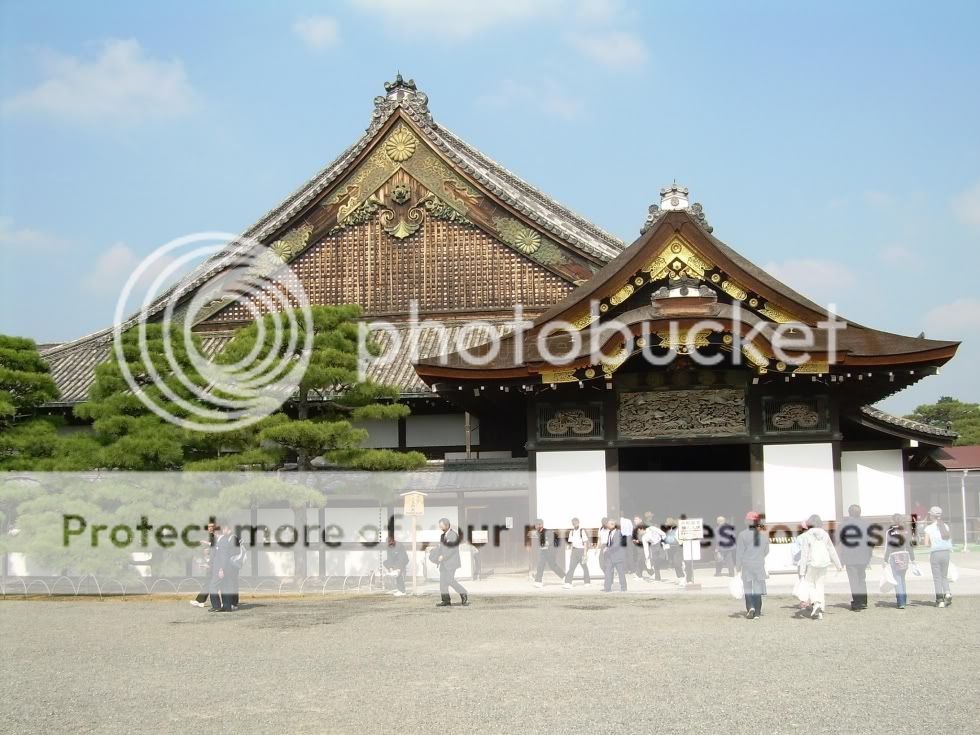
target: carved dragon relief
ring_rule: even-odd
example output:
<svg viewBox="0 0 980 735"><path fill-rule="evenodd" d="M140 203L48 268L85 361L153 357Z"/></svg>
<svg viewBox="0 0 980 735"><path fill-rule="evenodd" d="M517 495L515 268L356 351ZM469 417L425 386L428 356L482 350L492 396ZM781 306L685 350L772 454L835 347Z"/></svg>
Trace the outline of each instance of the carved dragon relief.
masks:
<svg viewBox="0 0 980 735"><path fill-rule="evenodd" d="M744 390L738 389L711 388L621 393L617 417L617 430L620 437L628 439L655 439L668 437L738 435L747 433L746 415Z"/></svg>

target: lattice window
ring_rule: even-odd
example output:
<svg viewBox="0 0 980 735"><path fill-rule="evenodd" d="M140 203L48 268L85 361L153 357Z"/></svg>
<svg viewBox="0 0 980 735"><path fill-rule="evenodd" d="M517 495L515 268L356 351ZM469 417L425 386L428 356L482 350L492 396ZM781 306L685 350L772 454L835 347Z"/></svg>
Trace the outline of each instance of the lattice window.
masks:
<svg viewBox="0 0 980 735"><path fill-rule="evenodd" d="M540 403L537 407L537 435L539 440L594 440L603 438L603 405L599 403L569 404L557 403Z"/></svg>
<svg viewBox="0 0 980 735"><path fill-rule="evenodd" d="M763 397L764 424L766 433L809 433L830 431L829 414L825 397Z"/></svg>

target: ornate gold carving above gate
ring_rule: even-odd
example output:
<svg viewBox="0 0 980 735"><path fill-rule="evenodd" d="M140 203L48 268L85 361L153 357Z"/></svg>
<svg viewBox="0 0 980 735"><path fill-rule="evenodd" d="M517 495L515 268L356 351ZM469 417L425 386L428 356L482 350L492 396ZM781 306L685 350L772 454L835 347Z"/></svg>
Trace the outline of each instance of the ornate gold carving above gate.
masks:
<svg viewBox="0 0 980 735"><path fill-rule="evenodd" d="M640 392L629 392L620 394L617 418L617 433L621 439L652 439L684 437L741 435L747 433L745 398L743 389L692 389Z"/></svg>
<svg viewBox="0 0 980 735"><path fill-rule="evenodd" d="M540 234L512 218L500 216L492 219L501 240L526 255L532 255L541 247L542 239Z"/></svg>
<svg viewBox="0 0 980 735"><path fill-rule="evenodd" d="M776 413L772 414L771 421L773 427L780 430L801 429L816 429L820 423L820 413L807 403L789 402L783 404Z"/></svg>
<svg viewBox="0 0 980 735"><path fill-rule="evenodd" d="M385 142L384 147L385 154L393 161L400 164L413 156L418 146L418 141L414 134L404 125L399 125L388 137Z"/></svg>
<svg viewBox="0 0 980 735"><path fill-rule="evenodd" d="M579 409L558 410L545 424L546 429L549 434L556 436L566 435L570 433L574 435L587 435L592 433L595 425L594 421L586 415L584 411Z"/></svg>

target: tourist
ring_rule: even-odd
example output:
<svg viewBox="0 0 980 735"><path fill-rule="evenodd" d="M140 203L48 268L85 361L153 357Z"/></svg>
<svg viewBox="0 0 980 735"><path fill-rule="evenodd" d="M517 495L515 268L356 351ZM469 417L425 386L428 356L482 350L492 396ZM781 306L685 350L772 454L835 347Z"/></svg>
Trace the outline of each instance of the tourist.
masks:
<svg viewBox="0 0 980 735"><path fill-rule="evenodd" d="M649 573L646 561L642 537L645 531L645 526L641 517L637 515L633 520L633 528L628 548L631 559L631 569L641 581L645 572Z"/></svg>
<svg viewBox="0 0 980 735"><path fill-rule="evenodd" d="M811 617L822 621L825 607L825 579L828 569L832 564L839 572L842 568L838 554L830 536L824 528L822 519L817 515L812 515L807 522L808 530L802 535L801 544L800 574L805 581L807 595L811 608Z"/></svg>
<svg viewBox="0 0 980 735"><path fill-rule="evenodd" d="M619 519L618 527L628 547L628 541L633 537L634 526L633 521L624 514ZM631 551L625 550L625 567L628 573L633 573L633 556ZM612 513L613 517L615 517L615 513Z"/></svg>
<svg viewBox="0 0 980 735"><path fill-rule="evenodd" d="M584 529L580 527L580 522L578 518L571 518L572 528L568 533L566 541L571 550L569 562L564 580L564 588L571 589L574 575L576 568L581 565L583 572L584 585L590 585L591 583L588 565L587 551L590 545L590 534Z"/></svg>
<svg viewBox="0 0 980 735"><path fill-rule="evenodd" d="M735 543L732 539L734 528L724 516L717 516L716 521L717 545L715 553L715 577L722 576L722 567L727 567L729 576L735 576Z"/></svg>
<svg viewBox="0 0 980 735"><path fill-rule="evenodd" d="M441 602L436 605L440 607L451 606L451 596L449 591L450 587L460 595L462 607L468 605L468 594L466 590L454 577L461 565L459 551L460 538L458 533L451 528L451 524L448 518L441 518L438 523L441 533L439 545L434 551L434 561L439 565Z"/></svg>
<svg viewBox="0 0 980 735"><path fill-rule="evenodd" d="M596 548L598 555L599 566L604 576L606 569L606 554L609 534L610 532L608 526L609 518L604 516L601 520L601 524L597 535Z"/></svg>
<svg viewBox="0 0 980 735"><path fill-rule="evenodd" d="M231 612L238 609L238 578L243 559L240 541L232 532L232 525L227 523L222 527L215 526L215 531L221 531L214 544L211 563L210 612Z"/></svg>
<svg viewBox="0 0 980 735"><path fill-rule="evenodd" d="M937 607L944 608L952 605L952 597L950 589L948 576L952 545L951 533L949 525L943 521L943 510L938 506L934 506L929 509L929 523L926 527L924 533L925 546L930 549L930 561Z"/></svg>
<svg viewBox="0 0 980 735"><path fill-rule="evenodd" d="M747 619L758 619L762 614L762 596L767 594L765 560L769 552L770 543L769 538L762 524L760 513L750 512L745 516L746 528L739 533L734 551L736 569L741 576Z"/></svg>
<svg viewBox="0 0 980 735"><path fill-rule="evenodd" d="M666 535L662 529L653 522L652 513L650 522L646 527L642 539L646 558L649 562L650 569L652 569L655 581L662 581L660 570L662 563L665 558L665 552L663 544Z"/></svg>
<svg viewBox="0 0 980 735"><path fill-rule="evenodd" d="M606 544L606 563L604 585L603 592L611 592L614 574L618 572L621 591L625 592L627 588L626 575L626 538L613 519L609 519L607 523L608 533Z"/></svg>
<svg viewBox="0 0 980 735"><path fill-rule="evenodd" d="M209 600L210 579L211 575L213 547L216 539L215 534L215 523L211 520L207 525L208 538L199 542L202 548L203 566L205 582L196 598L190 601L191 605L202 608L206 607Z"/></svg>
<svg viewBox="0 0 980 735"><path fill-rule="evenodd" d="M532 535L532 547L536 555L536 571L534 579L534 586L540 588L544 586L543 577L545 566L548 566L564 583L565 572L558 564L555 557L555 552L559 543L558 534L545 528L541 518L535 520L535 525Z"/></svg>
<svg viewBox="0 0 980 735"><path fill-rule="evenodd" d="M873 544L869 534L868 524L862 519L860 505L853 504L848 507L848 516L840 526L838 536L839 557L846 570L851 594L851 611L860 611L867 608L868 602L867 581L866 577L873 550Z"/></svg>
<svg viewBox="0 0 980 735"><path fill-rule="evenodd" d="M409 563L409 558L407 552L400 543L399 545L394 536L389 536L384 564L385 569L395 572L396 591L392 592L393 596L404 596L406 592L405 584L406 570Z"/></svg>
<svg viewBox="0 0 980 735"><path fill-rule="evenodd" d="M668 517L665 521L665 533L664 544L666 548L666 553L668 565L674 569L676 577L677 585L682 587L686 585L686 580L683 568L683 549L677 534L677 522L674 518Z"/></svg>
<svg viewBox="0 0 980 735"><path fill-rule="evenodd" d="M908 599L906 581L906 575L909 569L914 562L914 546L912 542L912 537L906 530L903 524L903 518L901 514L893 514L891 526L887 529L884 556L884 563L888 565L895 581L897 606L898 609L905 609Z"/></svg>

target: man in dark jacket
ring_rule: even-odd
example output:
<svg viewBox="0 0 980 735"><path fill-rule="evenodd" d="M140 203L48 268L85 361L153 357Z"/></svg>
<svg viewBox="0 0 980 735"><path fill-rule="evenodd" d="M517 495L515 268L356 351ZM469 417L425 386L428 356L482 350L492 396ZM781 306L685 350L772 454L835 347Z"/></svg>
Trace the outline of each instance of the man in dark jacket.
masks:
<svg viewBox="0 0 980 735"><path fill-rule="evenodd" d="M851 610L856 611L867 609L868 603L866 573L872 557L873 541L870 537L868 524L861 517L861 506L854 504L848 508L848 517L841 523L838 535L838 552L841 563L845 566L851 591Z"/></svg>
<svg viewBox="0 0 980 735"><path fill-rule="evenodd" d="M611 592L614 573L618 572L620 584L620 590L624 592L627 590L626 573L626 539L614 519L609 519L607 525L609 532L606 544L606 564L605 571L604 592Z"/></svg>
<svg viewBox="0 0 980 735"><path fill-rule="evenodd" d="M384 563L385 568L396 572L396 589L393 596L402 596L406 595L405 584L406 569L409 563L409 558L405 549L391 536L388 540L388 545L386 551L386 557Z"/></svg>
<svg viewBox="0 0 980 735"><path fill-rule="evenodd" d="M211 583L210 592L211 612L230 612L236 610L238 606L238 579L241 562L239 538L232 533L233 529L229 522L220 528L220 533L215 542L212 553Z"/></svg>
<svg viewBox="0 0 980 735"><path fill-rule="evenodd" d="M545 529L542 519L536 519L534 529L531 536L532 546L536 555L536 569L534 585L539 588L543 586L543 577L545 566L549 568L564 581L565 573L555 559L556 550L559 544L559 538L555 532Z"/></svg>
<svg viewBox="0 0 980 735"><path fill-rule="evenodd" d="M451 605L450 588L454 589L461 597L461 605L468 606L468 594L465 588L455 580L455 574L461 565L459 553L460 538L457 532L451 528L450 522L446 517L439 520L439 527L442 532L436 559L440 572L440 587L441 601L437 606L442 607Z"/></svg>

